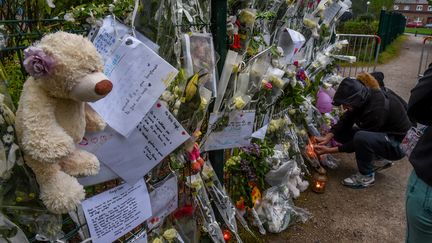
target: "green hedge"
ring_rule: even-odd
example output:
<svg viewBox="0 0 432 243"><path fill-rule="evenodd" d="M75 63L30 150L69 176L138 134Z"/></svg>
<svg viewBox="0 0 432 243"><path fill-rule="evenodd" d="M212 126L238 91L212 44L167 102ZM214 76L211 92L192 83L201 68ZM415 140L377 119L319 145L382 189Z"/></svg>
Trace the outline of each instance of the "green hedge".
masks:
<svg viewBox="0 0 432 243"><path fill-rule="evenodd" d="M353 21L348 21L342 24L338 27L338 33L345 34L367 34L371 35L376 34L378 30L379 22L377 21L368 22L364 21L359 21L355 20Z"/></svg>

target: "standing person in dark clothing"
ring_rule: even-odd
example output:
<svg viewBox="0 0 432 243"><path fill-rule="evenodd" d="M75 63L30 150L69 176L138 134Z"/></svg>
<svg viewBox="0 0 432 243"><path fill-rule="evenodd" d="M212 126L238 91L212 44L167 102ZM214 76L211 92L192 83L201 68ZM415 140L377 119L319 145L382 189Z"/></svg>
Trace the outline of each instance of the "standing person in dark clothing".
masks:
<svg viewBox="0 0 432 243"><path fill-rule="evenodd" d="M405 109L395 96L385 94L381 89L376 79L371 74L363 73L356 78L358 79L345 78L338 87L333 100L333 105L337 106L341 105L346 111L341 117L338 123L333 126L330 132L323 137L317 137L316 140L320 143L315 146L317 154L323 154L340 152L355 153L358 168L359 172L343 180L341 184L353 188L365 188L373 185L375 181L373 161L378 158L382 158L390 160L398 160L404 157L404 154L399 147L400 142L404 137L411 125ZM325 145L333 138L343 145L336 147L328 147Z"/></svg>
<svg viewBox="0 0 432 243"><path fill-rule="evenodd" d="M407 228L406 243L415 243L432 242L432 126L432 64L430 64L428 69L425 71L424 76L420 78L415 88L411 90L411 95L408 104L408 115L413 119L419 123L427 126L410 155L409 160L414 169L408 181L406 196L406 210Z"/></svg>

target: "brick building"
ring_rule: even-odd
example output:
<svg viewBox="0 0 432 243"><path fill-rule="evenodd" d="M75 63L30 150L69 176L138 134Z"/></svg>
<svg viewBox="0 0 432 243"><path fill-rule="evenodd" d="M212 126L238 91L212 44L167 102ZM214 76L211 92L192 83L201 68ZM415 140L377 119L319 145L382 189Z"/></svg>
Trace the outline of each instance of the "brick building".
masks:
<svg viewBox="0 0 432 243"><path fill-rule="evenodd" d="M428 0L396 0L394 4L394 11L402 13L406 18L407 16L407 22L416 21L420 21L424 23L422 24L432 23L432 5L428 5Z"/></svg>

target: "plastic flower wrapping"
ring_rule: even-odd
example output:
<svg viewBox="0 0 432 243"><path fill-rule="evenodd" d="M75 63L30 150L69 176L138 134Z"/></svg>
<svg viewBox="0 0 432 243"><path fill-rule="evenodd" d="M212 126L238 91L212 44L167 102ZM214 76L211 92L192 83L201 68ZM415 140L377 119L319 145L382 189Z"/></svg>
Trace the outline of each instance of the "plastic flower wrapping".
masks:
<svg viewBox="0 0 432 243"><path fill-rule="evenodd" d="M219 224L216 220L215 215L213 210L203 182L200 176L197 174L191 176L188 180L188 186L192 189L193 193L193 199L197 208L202 220L204 231L208 233L213 242L218 242L222 243L226 241L224 241L223 234Z"/></svg>
<svg viewBox="0 0 432 243"><path fill-rule="evenodd" d="M236 220L236 216L237 212L230 198L223 188L214 171L209 161L208 160L205 164L201 174L205 184L206 189L210 197L215 204L226 225L233 234L238 242L242 242L238 234L238 230Z"/></svg>

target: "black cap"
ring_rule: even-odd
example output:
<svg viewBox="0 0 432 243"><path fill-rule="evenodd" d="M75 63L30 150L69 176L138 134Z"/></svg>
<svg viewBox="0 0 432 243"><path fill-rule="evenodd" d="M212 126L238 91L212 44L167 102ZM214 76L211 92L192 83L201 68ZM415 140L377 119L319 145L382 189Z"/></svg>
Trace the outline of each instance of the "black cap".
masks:
<svg viewBox="0 0 432 243"><path fill-rule="evenodd" d="M332 104L336 106L345 105L349 105L353 107L361 107L366 101L369 96L369 88L363 85L363 83L356 79L350 78L344 78L340 84L334 96Z"/></svg>

